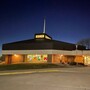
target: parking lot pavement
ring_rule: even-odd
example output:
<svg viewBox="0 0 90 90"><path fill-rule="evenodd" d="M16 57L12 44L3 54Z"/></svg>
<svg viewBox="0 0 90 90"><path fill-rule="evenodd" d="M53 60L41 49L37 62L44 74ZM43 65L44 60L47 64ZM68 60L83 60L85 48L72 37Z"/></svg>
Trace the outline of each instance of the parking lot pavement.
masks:
<svg viewBox="0 0 90 90"><path fill-rule="evenodd" d="M13 75L10 75L0 76L0 90L90 90L90 68L88 67L80 67L76 68L62 68L60 69L60 68L56 70L60 70L58 72L53 72L49 73L51 72L43 73L44 72L40 73L24 74L16 75L17 74Z"/></svg>

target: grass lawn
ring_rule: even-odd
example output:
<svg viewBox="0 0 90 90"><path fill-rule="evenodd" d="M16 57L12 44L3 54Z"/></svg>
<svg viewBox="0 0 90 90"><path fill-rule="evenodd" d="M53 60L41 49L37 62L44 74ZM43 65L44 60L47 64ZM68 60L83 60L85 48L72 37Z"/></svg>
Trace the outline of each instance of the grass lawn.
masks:
<svg viewBox="0 0 90 90"><path fill-rule="evenodd" d="M38 63L40 64L16 64L4 65L0 65L0 71L9 70L19 70L32 69L37 69L50 68L57 68L62 67L62 66L55 64L42 64Z"/></svg>

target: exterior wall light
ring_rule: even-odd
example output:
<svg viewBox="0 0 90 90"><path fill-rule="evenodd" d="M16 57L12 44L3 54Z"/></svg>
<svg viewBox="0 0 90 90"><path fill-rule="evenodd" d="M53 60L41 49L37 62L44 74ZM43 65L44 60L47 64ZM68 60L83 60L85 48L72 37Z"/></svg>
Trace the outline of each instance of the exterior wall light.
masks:
<svg viewBox="0 0 90 90"><path fill-rule="evenodd" d="M18 57L18 55L16 54L13 55L16 57Z"/></svg>

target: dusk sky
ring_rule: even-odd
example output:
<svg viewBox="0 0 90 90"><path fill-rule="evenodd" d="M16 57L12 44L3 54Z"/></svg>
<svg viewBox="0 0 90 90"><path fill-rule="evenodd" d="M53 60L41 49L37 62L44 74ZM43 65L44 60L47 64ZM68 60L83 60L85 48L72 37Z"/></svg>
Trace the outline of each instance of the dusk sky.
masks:
<svg viewBox="0 0 90 90"><path fill-rule="evenodd" d="M31 39L33 38L35 33L42 33L43 31L43 22L44 16L46 19L46 33L51 36L52 36L52 38L56 40L68 42L73 43L75 43L80 40L84 38L90 38L90 0L0 0L0 48L3 43L7 43L17 41L29 39Z"/></svg>

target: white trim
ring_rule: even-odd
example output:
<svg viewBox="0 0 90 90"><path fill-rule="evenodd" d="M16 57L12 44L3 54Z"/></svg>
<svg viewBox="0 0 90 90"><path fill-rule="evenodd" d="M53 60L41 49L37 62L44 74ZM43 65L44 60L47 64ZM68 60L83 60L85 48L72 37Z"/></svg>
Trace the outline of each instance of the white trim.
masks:
<svg viewBox="0 0 90 90"><path fill-rule="evenodd" d="M88 51L82 50L84 51L80 50L74 50L70 51L62 50L2 50L2 54L57 54L70 55L90 55L90 50Z"/></svg>

